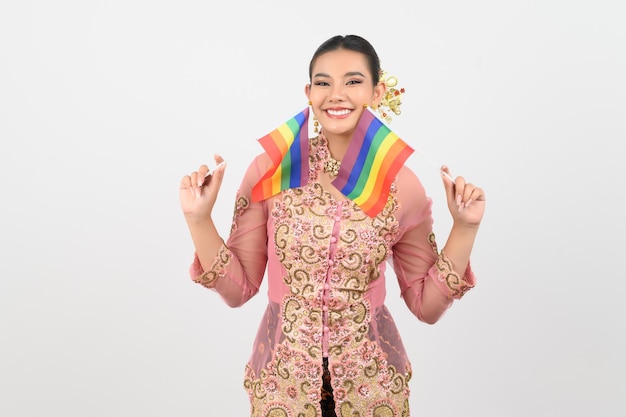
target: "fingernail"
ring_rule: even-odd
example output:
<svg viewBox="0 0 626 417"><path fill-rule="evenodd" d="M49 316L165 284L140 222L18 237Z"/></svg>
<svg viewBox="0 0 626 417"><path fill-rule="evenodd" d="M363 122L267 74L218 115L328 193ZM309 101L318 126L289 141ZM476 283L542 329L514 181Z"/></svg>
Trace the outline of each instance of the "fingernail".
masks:
<svg viewBox="0 0 626 417"><path fill-rule="evenodd" d="M464 205L464 207L467 207L471 204L472 200L473 199L469 199Z"/></svg>
<svg viewBox="0 0 626 417"><path fill-rule="evenodd" d="M459 193L456 198L456 202L457 206L460 206L462 201L462 197Z"/></svg>

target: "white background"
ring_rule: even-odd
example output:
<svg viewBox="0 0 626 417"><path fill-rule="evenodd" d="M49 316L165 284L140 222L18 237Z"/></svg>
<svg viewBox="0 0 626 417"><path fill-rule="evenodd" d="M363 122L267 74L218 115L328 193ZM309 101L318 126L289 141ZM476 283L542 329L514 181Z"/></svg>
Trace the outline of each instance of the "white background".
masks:
<svg viewBox="0 0 626 417"><path fill-rule="evenodd" d="M215 217L224 236L229 229L236 188L250 160L262 150L256 140L304 108L309 59L319 43L336 34L358 33L375 44L384 66L406 89L402 115L393 119L392 128L418 151L408 161L434 200L435 230L442 245L451 224L435 164L443 164L487 190L488 206L472 259L479 283L433 327L420 322L401 304L393 275L388 282L388 304L398 323L413 364L411 414L418 416L626 416L624 225L623 163L626 146L626 9L622 1L500 1L310 2L104 1L3 1L0 7L0 367L0 416L246 416L249 405L242 384L244 368L265 303L265 290L240 309L229 309L215 294L191 282L188 271L193 249L178 203L179 179L218 152L229 161Z"/></svg>

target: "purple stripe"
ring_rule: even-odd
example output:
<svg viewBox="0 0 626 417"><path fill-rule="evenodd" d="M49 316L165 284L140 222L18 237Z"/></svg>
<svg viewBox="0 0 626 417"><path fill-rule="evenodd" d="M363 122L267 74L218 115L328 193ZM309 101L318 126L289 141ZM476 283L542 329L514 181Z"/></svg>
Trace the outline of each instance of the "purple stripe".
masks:
<svg viewBox="0 0 626 417"><path fill-rule="evenodd" d="M348 183L351 177L351 174L355 168L366 138L367 131L373 121L378 120L369 108L365 108L355 129L354 133L342 162L340 170L337 177L333 182L333 184L337 189L342 190ZM367 154L367 145L365 151L365 157Z"/></svg>

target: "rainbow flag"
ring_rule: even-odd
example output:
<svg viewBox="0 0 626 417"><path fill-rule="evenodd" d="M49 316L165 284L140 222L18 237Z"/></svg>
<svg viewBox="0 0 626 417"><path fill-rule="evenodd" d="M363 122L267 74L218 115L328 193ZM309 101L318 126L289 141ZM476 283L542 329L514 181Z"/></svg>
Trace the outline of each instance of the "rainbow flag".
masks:
<svg viewBox="0 0 626 417"><path fill-rule="evenodd" d="M346 196L355 202L369 217L374 217L381 212L387 201L391 185L400 169L408 157L413 153L413 149L394 133L374 113L368 106L363 112L343 160L337 177L331 183Z"/></svg>
<svg viewBox="0 0 626 417"><path fill-rule="evenodd" d="M286 189L305 185L308 180L309 161L308 154L308 128L309 106L301 112L259 140L272 162L272 166L252 189L252 201L261 201L271 197Z"/></svg>

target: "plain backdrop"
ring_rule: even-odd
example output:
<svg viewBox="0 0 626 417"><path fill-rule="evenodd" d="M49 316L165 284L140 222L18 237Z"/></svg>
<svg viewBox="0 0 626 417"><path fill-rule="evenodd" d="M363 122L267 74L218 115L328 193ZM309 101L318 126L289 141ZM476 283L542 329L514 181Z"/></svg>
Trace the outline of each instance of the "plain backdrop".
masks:
<svg viewBox="0 0 626 417"><path fill-rule="evenodd" d="M216 294L192 282L187 272L194 251L178 203L179 179L219 153L229 162L214 217L224 237L229 230L237 187L250 160L263 150L256 140L304 108L309 59L319 44L333 35L355 33L368 38L378 50L384 68L406 89L401 115L390 126L418 151L406 162L419 175L434 203L435 231L442 246L451 225L437 168L441 163L486 190L488 208L471 258L479 283L433 327L418 321L401 302L394 275L388 276L388 306L397 321L413 365L411 415L432 417L457 416L626 416L625 354L624 191L622 165L626 151L626 7L622 1L331 1L296 2L290 1L22 1L0 3L0 416L184 417L248 415L248 401L243 386L243 372L266 300L266 285L252 301L238 309L228 308Z"/></svg>

